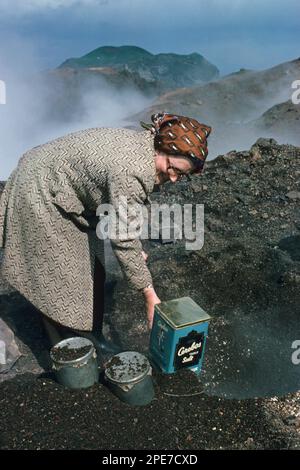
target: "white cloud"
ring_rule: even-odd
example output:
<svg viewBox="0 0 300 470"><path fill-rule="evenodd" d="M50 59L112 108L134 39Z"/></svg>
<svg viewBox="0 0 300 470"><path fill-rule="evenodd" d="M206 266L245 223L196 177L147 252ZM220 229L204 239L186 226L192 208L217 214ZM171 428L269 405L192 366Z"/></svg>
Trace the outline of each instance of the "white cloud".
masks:
<svg viewBox="0 0 300 470"><path fill-rule="evenodd" d="M0 11L2 14L11 15L17 16L18 15L34 13L47 10L63 8L78 7L82 6L87 7L107 4L109 0L12 0L1 0L0 7Z"/></svg>
<svg viewBox="0 0 300 470"><path fill-rule="evenodd" d="M247 0L186 0L183 10L182 4L182 0L165 0L162 4L161 0L153 0L149 3L144 0L12 0L1 0L0 5L0 13L8 15L18 15L35 13L50 10L71 8L74 10L85 8L94 8L93 14L99 14L98 6L106 6L106 12L109 17L117 11L121 16L126 13L138 19L147 12L152 12L151 19L154 20L162 16L168 17L171 22L174 16L193 17L193 14L202 15L204 22L208 17L218 22L225 18L229 19L231 15L233 20L238 16L244 17L249 15L258 19L260 14L264 14L268 17L273 17L274 15L279 18L287 11L299 11L299 4L298 0L286 0L282 9L282 0L253 0L250 2Z"/></svg>

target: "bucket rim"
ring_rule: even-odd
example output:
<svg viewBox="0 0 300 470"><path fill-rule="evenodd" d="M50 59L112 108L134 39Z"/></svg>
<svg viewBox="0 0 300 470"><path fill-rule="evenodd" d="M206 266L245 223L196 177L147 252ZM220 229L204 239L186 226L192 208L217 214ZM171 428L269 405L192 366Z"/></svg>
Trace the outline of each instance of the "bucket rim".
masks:
<svg viewBox="0 0 300 470"><path fill-rule="evenodd" d="M136 351L126 351L119 353L111 357L111 359L107 362L104 373L106 379L113 384L118 385L123 385L127 384L129 385L133 385L145 379L145 378L149 373L152 370L150 362L146 356ZM110 363L113 359L122 355L128 354L133 355L140 356L144 361L146 368L141 374L136 377L129 379L122 379L124 380L116 379L112 378L109 373L109 367Z"/></svg>
<svg viewBox="0 0 300 470"><path fill-rule="evenodd" d="M68 365L77 364L82 362L90 358L93 354L95 350L93 343L88 339L84 337L82 337L76 336L78 337L73 337L62 340L54 345L51 349L50 352L50 357L53 362L53 363L61 365ZM57 348L61 348L70 343L70 342L74 342L74 340L83 342L83 346L90 346L90 350L83 356L80 357L76 359L68 360L63 360L55 359L53 356L53 350Z"/></svg>

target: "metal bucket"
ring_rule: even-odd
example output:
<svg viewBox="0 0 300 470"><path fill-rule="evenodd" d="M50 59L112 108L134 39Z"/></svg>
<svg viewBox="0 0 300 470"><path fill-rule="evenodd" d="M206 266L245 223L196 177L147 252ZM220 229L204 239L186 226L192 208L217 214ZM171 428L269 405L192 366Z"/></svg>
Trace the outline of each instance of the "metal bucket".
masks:
<svg viewBox="0 0 300 470"><path fill-rule="evenodd" d="M72 337L64 340L55 345L50 351L50 355L52 362L52 367L55 373L56 378L59 383L69 388L78 389L90 387L99 381L99 372L96 358L97 356L93 343L88 339L81 337Z"/></svg>
<svg viewBox="0 0 300 470"><path fill-rule="evenodd" d="M146 405L154 398L154 390L152 378L152 369L147 358L138 352L130 351L117 354L110 359L106 365L105 372L105 379L110 390L123 401L131 405L135 405L139 406Z"/></svg>

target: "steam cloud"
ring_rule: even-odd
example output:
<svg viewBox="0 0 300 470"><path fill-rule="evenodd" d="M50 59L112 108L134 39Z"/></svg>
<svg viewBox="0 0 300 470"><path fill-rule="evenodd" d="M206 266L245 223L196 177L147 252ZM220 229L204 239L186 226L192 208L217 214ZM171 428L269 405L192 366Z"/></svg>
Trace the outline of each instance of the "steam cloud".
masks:
<svg viewBox="0 0 300 470"><path fill-rule="evenodd" d="M108 85L106 81L99 79L95 80L91 79L81 89L80 102L74 102L71 110L65 109L58 96L63 91L58 88L53 87L53 83L48 81L46 72L40 72L42 68L38 59L35 48L30 43L26 44L15 39L11 45L8 56L0 58L0 79L6 84L6 104L0 104L0 180L5 180L16 166L19 159L24 152L35 146L71 132L91 127L115 127L127 125L122 121L128 114L132 114L149 105L149 98L145 98L140 92L132 88L124 88L118 92Z"/></svg>

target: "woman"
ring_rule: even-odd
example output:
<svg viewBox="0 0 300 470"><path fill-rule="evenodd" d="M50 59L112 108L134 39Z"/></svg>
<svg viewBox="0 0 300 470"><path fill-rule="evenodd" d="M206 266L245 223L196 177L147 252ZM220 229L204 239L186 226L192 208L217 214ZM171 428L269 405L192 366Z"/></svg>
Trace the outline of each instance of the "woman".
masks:
<svg viewBox="0 0 300 470"><path fill-rule="evenodd" d="M206 139L212 129L192 119L165 113L152 115L152 125L140 124L147 129L141 132L125 129L94 128L76 132L31 149L23 155L7 182L0 201L0 246L5 250L1 268L3 277L43 313L48 331L55 343L55 324L90 335L99 350L114 352L114 348L105 341L101 333L102 327L105 274L103 241L97 237L95 228L97 223L96 211L99 204L110 203L117 207L120 196L126 197L128 204L145 203L155 184L162 184L167 181L175 182L184 174L201 173L207 153ZM155 304L159 302L139 239L116 239L111 240L113 249L125 276L132 287L143 293L149 327L151 328Z"/></svg>

